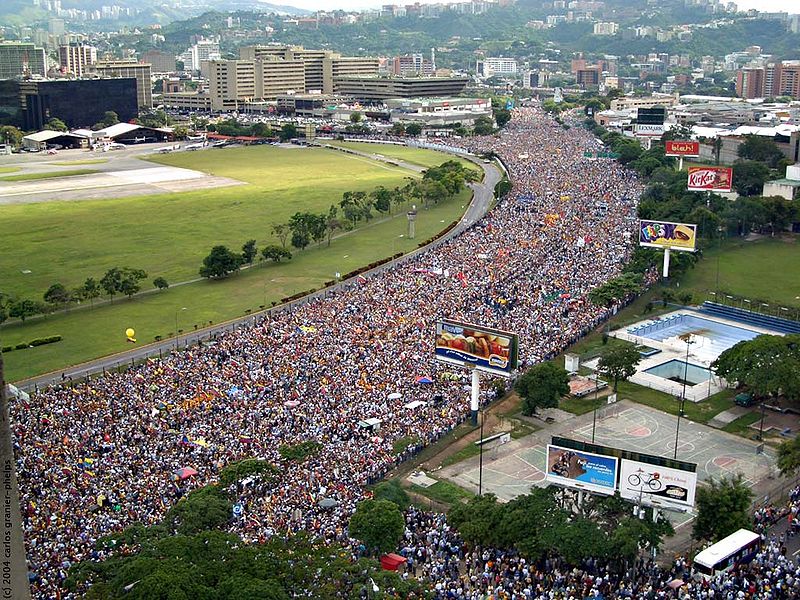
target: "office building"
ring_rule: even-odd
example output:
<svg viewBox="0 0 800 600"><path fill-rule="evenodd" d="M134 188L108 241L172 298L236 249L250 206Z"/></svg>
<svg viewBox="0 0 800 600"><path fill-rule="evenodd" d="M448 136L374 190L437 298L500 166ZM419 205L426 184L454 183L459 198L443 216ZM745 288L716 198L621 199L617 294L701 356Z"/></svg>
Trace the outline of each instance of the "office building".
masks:
<svg viewBox="0 0 800 600"><path fill-rule="evenodd" d="M119 78L117 79L96 79L11 82L17 85L19 102L23 117L22 128L29 130L41 130L51 118L59 118L71 128L90 127L102 120L107 111L116 112L121 122L128 121L138 116L137 81L133 78Z"/></svg>
<svg viewBox="0 0 800 600"><path fill-rule="evenodd" d="M66 45L59 46L59 60L61 69L63 72L72 74L78 77L82 77L89 73L89 67L93 65L97 62L97 50L95 47L78 43L73 43Z"/></svg>
<svg viewBox="0 0 800 600"><path fill-rule="evenodd" d="M470 80L466 77L399 78L370 76L337 77L334 81L334 90L336 94L352 97L367 102L382 101L389 98L409 98L455 96L461 94Z"/></svg>
<svg viewBox="0 0 800 600"><path fill-rule="evenodd" d="M20 77L40 76L45 77L47 70L47 64L45 50L30 43L6 42L0 42L0 79L10 79Z"/></svg>
<svg viewBox="0 0 800 600"><path fill-rule="evenodd" d="M488 78L496 75L503 76L516 74L518 70L517 62L515 59L499 57L489 57L477 62L477 71L478 75Z"/></svg>
<svg viewBox="0 0 800 600"><path fill-rule="evenodd" d="M576 70L576 82L578 86L583 89L590 87L595 87L600 84L601 74L602 72L599 66L592 66Z"/></svg>
<svg viewBox="0 0 800 600"><path fill-rule="evenodd" d="M152 99L152 86L151 65L148 63L139 63L132 59L126 60L100 61L95 64L95 70L98 75L103 78L135 78L137 85L137 94L139 106L139 110L146 110L152 108L153 104Z"/></svg>
<svg viewBox="0 0 800 600"><path fill-rule="evenodd" d="M336 81L343 78L354 77L368 77L377 75L379 68L379 61L377 58L361 57L343 57L338 56L327 57L323 59L323 93L329 94L334 93L336 86Z"/></svg>
<svg viewBox="0 0 800 600"><path fill-rule="evenodd" d="M178 57L183 63L183 69L186 71L200 71L204 61L220 60L221 54L218 40L208 40L202 39L199 40Z"/></svg>
<svg viewBox="0 0 800 600"><path fill-rule="evenodd" d="M209 95L211 96L212 110L219 111L238 110L239 105L253 100L256 96L255 60L215 60L208 62L209 70Z"/></svg>
<svg viewBox="0 0 800 600"><path fill-rule="evenodd" d="M152 50L144 53L141 57L141 62L151 64L151 69L153 73L171 73L176 71L176 60L174 55L156 50Z"/></svg>
<svg viewBox="0 0 800 600"><path fill-rule="evenodd" d="M264 58L254 61L255 70L256 98L263 100L275 100L279 95L291 92L303 92L305 88L305 62L297 59L287 60L276 58Z"/></svg>

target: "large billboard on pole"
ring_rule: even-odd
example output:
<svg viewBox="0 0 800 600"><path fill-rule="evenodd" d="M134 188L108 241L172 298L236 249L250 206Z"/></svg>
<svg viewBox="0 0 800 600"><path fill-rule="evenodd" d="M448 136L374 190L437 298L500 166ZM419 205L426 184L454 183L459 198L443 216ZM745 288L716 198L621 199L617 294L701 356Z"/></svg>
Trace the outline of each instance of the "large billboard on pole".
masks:
<svg viewBox="0 0 800 600"><path fill-rule="evenodd" d="M672 157L698 157L700 153L700 144L696 141L686 141L675 140L665 142L665 155Z"/></svg>
<svg viewBox="0 0 800 600"><path fill-rule="evenodd" d="M688 173L687 190L692 191L731 192L732 188L733 169L728 167L690 167Z"/></svg>
<svg viewBox="0 0 800 600"><path fill-rule="evenodd" d="M674 250L694 252L696 248L696 224L690 224L646 220L639 220L639 245L644 247L661 248L670 248Z"/></svg>
<svg viewBox="0 0 800 600"><path fill-rule="evenodd" d="M547 448L547 462L546 479L551 482L575 489L582 489L603 494L611 495L615 494L618 465L618 458L577 450L550 444Z"/></svg>
<svg viewBox="0 0 800 600"><path fill-rule="evenodd" d="M488 373L508 377L518 366L518 338L516 334L476 325L442 319L436 322L436 338L435 355L436 359L447 363L474 368Z"/></svg>
<svg viewBox="0 0 800 600"><path fill-rule="evenodd" d="M697 473L693 472L631 460L623 458L620 463L619 493L622 497L642 504L682 510L689 510L694 506L697 481Z"/></svg>

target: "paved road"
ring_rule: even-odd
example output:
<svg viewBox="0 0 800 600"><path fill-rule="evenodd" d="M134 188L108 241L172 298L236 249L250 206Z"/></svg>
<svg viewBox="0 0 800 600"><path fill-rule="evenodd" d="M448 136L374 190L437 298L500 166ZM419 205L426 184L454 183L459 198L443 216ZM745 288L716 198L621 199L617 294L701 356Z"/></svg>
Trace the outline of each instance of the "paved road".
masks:
<svg viewBox="0 0 800 600"><path fill-rule="evenodd" d="M292 303L229 321L163 341L133 348L129 351L100 358L54 372L15 382L17 388L30 392L62 380L79 379L106 371L121 369L136 362L169 353L177 348L190 346L205 340L213 339L217 335L253 323L264 314L287 310L321 296L325 296L340 287L355 285L354 280L346 280L336 285L321 290ZM483 170L484 178L483 182L470 184L473 191L473 199L456 227L430 245L412 252L398 259L375 268L363 275L368 277L407 260L428 249L446 242L479 220L490 208L494 195L495 185L502 179L502 174L493 163L487 164L477 159L467 156L461 156L473 162ZM417 165L407 165L417 171L422 169ZM371 157L368 153L362 153Z"/></svg>

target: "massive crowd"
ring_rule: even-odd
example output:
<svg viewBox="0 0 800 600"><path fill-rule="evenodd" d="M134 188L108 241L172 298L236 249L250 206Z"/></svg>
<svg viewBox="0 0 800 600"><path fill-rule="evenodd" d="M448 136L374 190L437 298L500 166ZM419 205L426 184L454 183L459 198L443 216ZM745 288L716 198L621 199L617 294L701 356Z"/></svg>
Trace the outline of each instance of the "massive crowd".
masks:
<svg viewBox="0 0 800 600"><path fill-rule="evenodd" d="M275 313L217 339L213 345L191 348L120 374L112 374L74 386L56 386L11 404L24 524L34 597L52 598L73 562L104 556L93 548L96 539L135 522L156 523L185 492L214 481L220 469L231 461L256 456L281 467L278 483L267 487L255 482L237 488L242 511L230 527L248 541L264 540L275 532L302 529L331 540L346 537L346 523L368 482L382 476L408 453L394 450L397 439L423 445L453 429L468 413L467 374L433 362L434 321L441 316L518 332L523 367L555 354L606 317L608 308L594 306L584 298L589 290L617 274L633 247L629 237L635 232L636 200L642 189L634 174L611 161L584 159L583 152L600 149L600 143L580 127L563 128L534 107L515 111L513 121L499 136L468 140L471 149L496 151L510 172L514 190L478 224L434 250L292 310ZM278 448L311 439L321 443L321 451L298 466L283 460ZM513 564L504 573L532 575L531 567L512 556L502 556L492 564ZM464 556L477 579L494 586L481 572L484 556ZM446 563L427 573L436 582L449 571ZM380 419L380 428L363 427L361 420ZM186 466L198 472L184 479L176 473ZM534 575L537 590L550 584ZM424 375L434 383L417 382Z"/></svg>

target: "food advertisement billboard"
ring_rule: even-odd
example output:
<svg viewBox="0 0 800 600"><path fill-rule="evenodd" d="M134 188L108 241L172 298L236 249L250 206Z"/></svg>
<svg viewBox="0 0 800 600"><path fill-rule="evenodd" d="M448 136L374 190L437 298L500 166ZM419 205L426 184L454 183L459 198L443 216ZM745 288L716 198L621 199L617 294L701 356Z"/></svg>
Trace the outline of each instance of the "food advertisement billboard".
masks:
<svg viewBox="0 0 800 600"><path fill-rule="evenodd" d="M688 178L687 187L688 191L731 192L732 188L733 169L728 167L690 167L688 171Z"/></svg>
<svg viewBox="0 0 800 600"><path fill-rule="evenodd" d="M695 251L696 241L696 225L690 224L643 220L639 221L639 245L644 247L663 248L669 248L682 251Z"/></svg>
<svg viewBox="0 0 800 600"><path fill-rule="evenodd" d="M644 504L689 510L694 506L697 481L697 473L655 465L622 458L620 465L620 478L619 489L621 497Z"/></svg>
<svg viewBox="0 0 800 600"><path fill-rule="evenodd" d="M583 489L603 494L614 495L616 488L618 461L617 457L605 456L548 444L547 451L546 479L551 482L576 489Z"/></svg>
<svg viewBox="0 0 800 600"><path fill-rule="evenodd" d="M517 368L518 356L518 338L516 334L450 320L439 320L436 324L436 337L435 356L437 360L473 368L496 375L507 376Z"/></svg>
<svg viewBox="0 0 800 600"><path fill-rule="evenodd" d="M698 141L675 141L669 141L665 142L665 155L673 157L698 157L700 153L700 146Z"/></svg>

